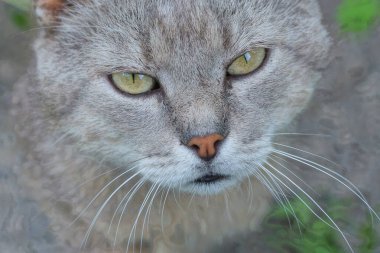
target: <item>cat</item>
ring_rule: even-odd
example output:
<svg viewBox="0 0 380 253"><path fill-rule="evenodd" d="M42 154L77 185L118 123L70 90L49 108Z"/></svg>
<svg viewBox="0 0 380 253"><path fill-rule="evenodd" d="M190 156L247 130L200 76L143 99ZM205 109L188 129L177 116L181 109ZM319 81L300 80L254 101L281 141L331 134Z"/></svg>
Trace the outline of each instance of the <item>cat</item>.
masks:
<svg viewBox="0 0 380 253"><path fill-rule="evenodd" d="M50 226L65 252L114 252L209 252L225 238L255 230L266 213L272 198L268 176L279 183L286 177L267 161L274 149L271 142L274 135L306 107L321 76L321 72L328 62L331 39L321 22L321 16L317 0L290 1L286 0L127 0L35 0L36 13L42 28L34 43L35 61L31 66L28 76L15 87L14 98L18 133L27 143L26 160L20 180L31 197L36 200L49 218Z"/></svg>

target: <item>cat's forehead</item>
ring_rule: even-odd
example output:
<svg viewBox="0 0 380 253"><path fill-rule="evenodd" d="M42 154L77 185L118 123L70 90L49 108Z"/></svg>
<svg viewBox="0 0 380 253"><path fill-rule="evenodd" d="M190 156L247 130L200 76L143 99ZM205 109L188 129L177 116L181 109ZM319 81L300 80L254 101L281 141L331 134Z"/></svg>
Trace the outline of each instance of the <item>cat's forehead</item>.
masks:
<svg viewBox="0 0 380 253"><path fill-rule="evenodd" d="M93 31L92 35L101 35L104 39L108 36L123 36L130 42L138 42L149 43L149 39L154 41L155 45L164 44L170 48L169 52L175 52L176 47L198 48L198 51L206 46L208 50L215 48L229 48L233 44L245 39L262 41L269 40L268 36L276 36L273 30L273 23L277 23L275 27L280 30L290 15L286 15L293 9L280 0L261 1L257 0L244 1L236 0L194 0L190 1L182 0L131 0L127 1L117 0L90 0L83 2L76 2L76 8L70 9L63 17L63 22L66 27L66 31L81 34L89 39L88 33ZM274 13L274 9L282 9L283 18Z"/></svg>
<svg viewBox="0 0 380 253"><path fill-rule="evenodd" d="M281 0L191 0L88 0L86 1L74 1L70 8L62 17L62 35L59 39L73 47L84 47L90 44L91 53L95 58L97 54L102 54L97 58L107 56L107 62L111 57L116 61L120 61L120 57L123 53L123 59L138 62L142 54L149 60L153 57L158 62L170 61L174 57L179 57L184 54L191 58L206 54L223 56L222 52L227 53L232 52L229 58L237 55L256 46L284 45L289 48L293 47L309 53L314 53L309 47L321 47L325 33L319 21L320 17L316 2L312 0L289 1ZM322 36L308 36L312 33ZM320 52L325 50L320 48L315 50Z"/></svg>
<svg viewBox="0 0 380 253"><path fill-rule="evenodd" d="M69 9L63 18L63 22L79 29L83 26L83 30L95 27L128 33L130 37L140 38L136 33L143 35L153 32L155 36L165 36L161 39L174 39L178 42L185 42L187 38L195 39L200 38L210 42L219 35L224 35L225 41L228 36L254 36L259 37L263 40L270 36L274 36L283 26L292 22L297 23L297 19L301 20L306 16L310 16L309 10L313 11L312 5L313 1L309 0L298 1L272 0L264 1L258 0L160 0L89 0L85 1L73 1L76 8ZM247 31L251 33L246 35Z"/></svg>

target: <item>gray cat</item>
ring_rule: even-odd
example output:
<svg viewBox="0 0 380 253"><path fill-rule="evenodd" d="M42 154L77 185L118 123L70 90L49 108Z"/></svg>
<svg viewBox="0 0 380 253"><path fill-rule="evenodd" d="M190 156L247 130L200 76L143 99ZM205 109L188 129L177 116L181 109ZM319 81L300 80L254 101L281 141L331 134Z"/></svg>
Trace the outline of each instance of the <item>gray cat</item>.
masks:
<svg viewBox="0 0 380 253"><path fill-rule="evenodd" d="M272 189L275 183L285 190L293 188L281 168L269 159L274 150L271 142L274 135L305 108L321 75L320 71L327 63L330 39L322 24L318 3L313 0L290 1L286 0L88 0L79 1L49 0L36 0L36 12L43 28L34 44L36 59L27 78L16 87L15 96L19 132L29 145L27 160L21 179L31 196L41 204L60 243L69 252L79 252L80 248L89 252L208 252L224 238L256 229L271 200L270 191L279 199L284 198Z"/></svg>

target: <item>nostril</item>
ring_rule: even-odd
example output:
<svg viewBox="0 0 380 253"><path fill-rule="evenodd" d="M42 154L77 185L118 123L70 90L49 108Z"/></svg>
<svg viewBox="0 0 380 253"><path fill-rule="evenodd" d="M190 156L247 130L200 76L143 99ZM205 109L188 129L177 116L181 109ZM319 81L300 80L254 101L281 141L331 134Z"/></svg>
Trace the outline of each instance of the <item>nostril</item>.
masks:
<svg viewBox="0 0 380 253"><path fill-rule="evenodd" d="M220 145L222 142L222 140L217 140L214 144L215 149L217 149Z"/></svg>
<svg viewBox="0 0 380 253"><path fill-rule="evenodd" d="M194 144L192 145L188 145L188 146L198 152L200 149L200 147L198 145Z"/></svg>

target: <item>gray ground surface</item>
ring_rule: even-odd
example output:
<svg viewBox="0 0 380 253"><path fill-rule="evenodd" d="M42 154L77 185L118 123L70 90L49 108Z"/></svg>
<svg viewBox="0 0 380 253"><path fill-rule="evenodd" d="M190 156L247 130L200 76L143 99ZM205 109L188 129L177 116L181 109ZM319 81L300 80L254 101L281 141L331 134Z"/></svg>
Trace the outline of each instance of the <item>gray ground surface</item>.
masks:
<svg viewBox="0 0 380 253"><path fill-rule="evenodd" d="M380 28L359 38L339 37L334 20L334 16L337 0L323 0L322 5L326 24L336 40L335 46L332 52L334 59L326 71L323 79L319 85L308 109L298 117L286 132L325 134L329 137L307 136L300 137L292 136L284 137L277 141L292 145L325 157L332 160L342 166L334 168L352 181L363 191L373 205L380 203L380 52L379 48L380 36ZM23 197L18 191L17 180L11 169L12 165L18 162L17 149L14 142L11 119L7 114L7 107L10 101L9 93L15 80L26 71L26 67L31 55L29 48L32 32L22 33L9 23L4 12L4 7L0 2L0 187L0 253L25 252L20 249L30 249L26 252L59 252L54 247L54 240L50 235L47 229L47 220L42 216L36 216L39 211L36 203ZM336 187L337 183L309 169L301 167L298 172L303 175L312 186L318 185L319 190L330 193L335 196L346 196L354 198L352 194L340 187ZM255 237L251 236L238 252L252 252L252 245L256 244ZM357 210L352 219L353 225L363 211ZM8 220L10 213L17 213L17 219ZM256 252L266 252L261 249Z"/></svg>

